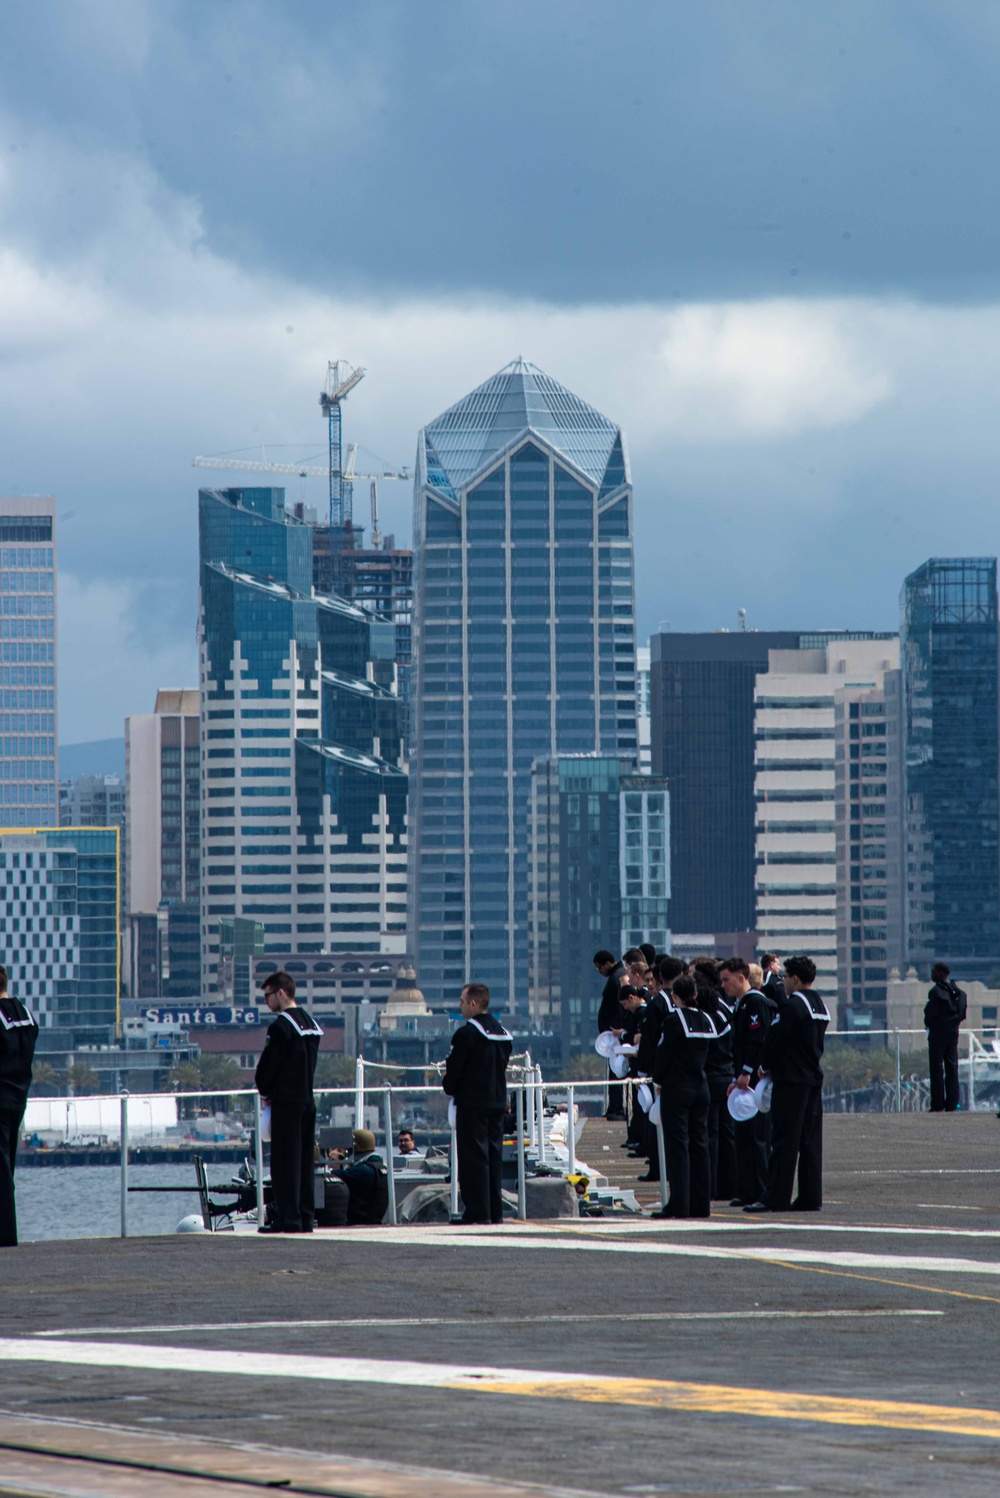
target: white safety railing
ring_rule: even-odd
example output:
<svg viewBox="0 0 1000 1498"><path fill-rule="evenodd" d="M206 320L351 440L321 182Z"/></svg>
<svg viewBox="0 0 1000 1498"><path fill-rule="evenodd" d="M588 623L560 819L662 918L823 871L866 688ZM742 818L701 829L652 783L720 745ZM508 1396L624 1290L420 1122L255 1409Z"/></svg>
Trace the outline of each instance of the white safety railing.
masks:
<svg viewBox="0 0 1000 1498"><path fill-rule="evenodd" d="M541 1067L527 1054L513 1058L508 1071L508 1091L514 1094L516 1124L518 1217L526 1218L527 1157L530 1152L542 1166L563 1165L565 1177L577 1176L576 1121L578 1099L587 1095L605 1102L610 1079L545 1082ZM357 1058L353 1085L315 1088L316 1097L353 1101L355 1127L364 1127L367 1100L380 1102L385 1143L389 1223L397 1223L396 1178L393 1144L395 1097L429 1095L444 1101L440 1081L415 1084L369 1080L368 1072L386 1071L440 1075L444 1063L409 1067L370 1062ZM95 1096L89 1102L118 1102L120 1135L120 1232L128 1237L129 1190L170 1188L129 1188L130 1110L168 1097L180 1103L212 1099L249 1099L253 1125L256 1208L258 1223L265 1217L263 1142L261 1136L261 1099L256 1090L207 1088L197 1091L139 1095L123 1091L115 1098ZM876 1040L892 1060L893 1078L884 1082L893 1107L886 1111L906 1112L907 1101L923 1106L927 1083L915 1074L904 1074L903 1056L926 1048L925 1030L876 1031L827 1031L827 1042L848 1041L863 1056L879 1057ZM1000 1039L995 1031L981 1036L970 1030L965 1033L965 1053L959 1060L960 1079L966 1083L966 1109L993 1107L1000 1098ZM565 1162L546 1130L546 1102L554 1106L566 1099ZM457 1136L450 1126L450 1208L452 1219L458 1215ZM662 1204L666 1206L667 1190L662 1122L657 1121ZM638 1081L627 1077L616 1083L633 1093ZM995 1097L980 1101L980 1089L991 1088ZM49 1099L53 1105L72 1104L76 1099Z"/></svg>

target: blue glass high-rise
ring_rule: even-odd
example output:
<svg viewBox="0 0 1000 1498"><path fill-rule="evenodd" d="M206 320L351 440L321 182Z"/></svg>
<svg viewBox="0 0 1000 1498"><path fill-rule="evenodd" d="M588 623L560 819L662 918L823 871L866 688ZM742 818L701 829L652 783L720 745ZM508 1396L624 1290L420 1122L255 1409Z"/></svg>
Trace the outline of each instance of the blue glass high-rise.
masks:
<svg viewBox="0 0 1000 1498"><path fill-rule="evenodd" d="M219 921L241 918L264 925L264 951L276 959L293 954L354 950L403 954L405 947L405 831L407 778L401 767L400 705L395 690L393 625L342 599L312 594L312 528L286 513L281 489L201 490L201 740L203 755L201 923L203 989L215 990L220 953Z"/></svg>
<svg viewBox="0 0 1000 1498"><path fill-rule="evenodd" d="M998 727L998 634L997 563L995 558L932 558L906 578L900 597L906 828L904 888L907 961L925 968L938 960L955 968L957 977L989 979L1000 969L1000 731Z"/></svg>
<svg viewBox="0 0 1000 1498"><path fill-rule="evenodd" d="M518 359L424 428L419 435L415 477L414 792L411 801L410 927L422 988L432 1006L454 998L465 980L487 982L498 1004L527 1013L530 976L528 917L527 812L533 760L558 754L601 753L635 758L637 747L631 488L623 433L614 423L531 364Z"/></svg>
<svg viewBox="0 0 1000 1498"><path fill-rule="evenodd" d="M58 826L56 751L57 738L56 663L56 590L55 500L41 497L0 498L0 827Z"/></svg>

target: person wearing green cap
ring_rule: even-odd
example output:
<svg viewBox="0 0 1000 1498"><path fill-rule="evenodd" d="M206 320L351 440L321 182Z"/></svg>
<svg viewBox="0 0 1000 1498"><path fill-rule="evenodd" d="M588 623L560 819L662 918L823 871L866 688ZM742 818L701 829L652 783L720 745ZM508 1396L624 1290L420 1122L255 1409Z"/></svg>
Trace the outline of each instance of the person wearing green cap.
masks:
<svg viewBox="0 0 1000 1498"><path fill-rule="evenodd" d="M348 1187L350 1194L347 1218L348 1225L376 1225L384 1220L388 1204L388 1180L384 1159L376 1150L375 1134L368 1129L354 1129L353 1134L353 1158L337 1172Z"/></svg>

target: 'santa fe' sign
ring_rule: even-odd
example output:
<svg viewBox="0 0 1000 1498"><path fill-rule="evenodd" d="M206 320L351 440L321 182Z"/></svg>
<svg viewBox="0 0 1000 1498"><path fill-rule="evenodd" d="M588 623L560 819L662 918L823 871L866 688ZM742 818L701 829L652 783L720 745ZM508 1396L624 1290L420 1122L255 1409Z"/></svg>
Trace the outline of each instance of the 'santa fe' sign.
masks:
<svg viewBox="0 0 1000 1498"><path fill-rule="evenodd" d="M226 1006L194 1006L177 1008L163 1007L152 1007L143 1011L144 1018L152 1024L170 1024L182 1026L257 1026L262 1022L261 1012L257 1006L240 1007Z"/></svg>

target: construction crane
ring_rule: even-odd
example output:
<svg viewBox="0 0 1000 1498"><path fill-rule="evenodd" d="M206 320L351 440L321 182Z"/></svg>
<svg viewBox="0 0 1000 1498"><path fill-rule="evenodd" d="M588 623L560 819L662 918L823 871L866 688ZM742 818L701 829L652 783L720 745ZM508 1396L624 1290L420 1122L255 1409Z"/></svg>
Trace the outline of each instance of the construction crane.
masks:
<svg viewBox="0 0 1000 1498"><path fill-rule="evenodd" d="M325 468L302 463L276 463L268 460L266 447L260 447L261 459L223 455L194 457L192 466L235 471L287 474L302 477L322 477L327 479L329 496L329 521L332 548L352 521L353 480L387 478L408 480L410 476L406 468L398 471L387 469L378 474L358 474L355 470L357 443L348 444L347 464L342 461L342 403L367 373L363 367L352 368L344 359L328 362L327 383L319 398L320 407L328 419L328 462Z"/></svg>
<svg viewBox="0 0 1000 1498"><path fill-rule="evenodd" d="M382 540L378 516L378 500L377 479L373 477L370 483L371 517L372 522L371 541L372 550L380 550Z"/></svg>
<svg viewBox="0 0 1000 1498"><path fill-rule="evenodd" d="M225 455L197 456L192 460L192 466L211 469L282 474L301 477L328 478L329 471L328 466L316 466L302 462L298 463L274 462L269 459L267 447L259 448L261 457L248 459ZM352 479L396 479L409 480L411 475L406 467L399 471L388 469L381 470L377 473L357 473L351 466L352 453L357 454L358 444L349 443L347 449L348 456L343 475Z"/></svg>
<svg viewBox="0 0 1000 1498"><path fill-rule="evenodd" d="M328 362L327 383L319 398L319 403L328 420L329 523L332 536L342 534L344 526L352 520L353 481L344 475L342 459L342 403L367 373L363 367L352 368L344 359Z"/></svg>

